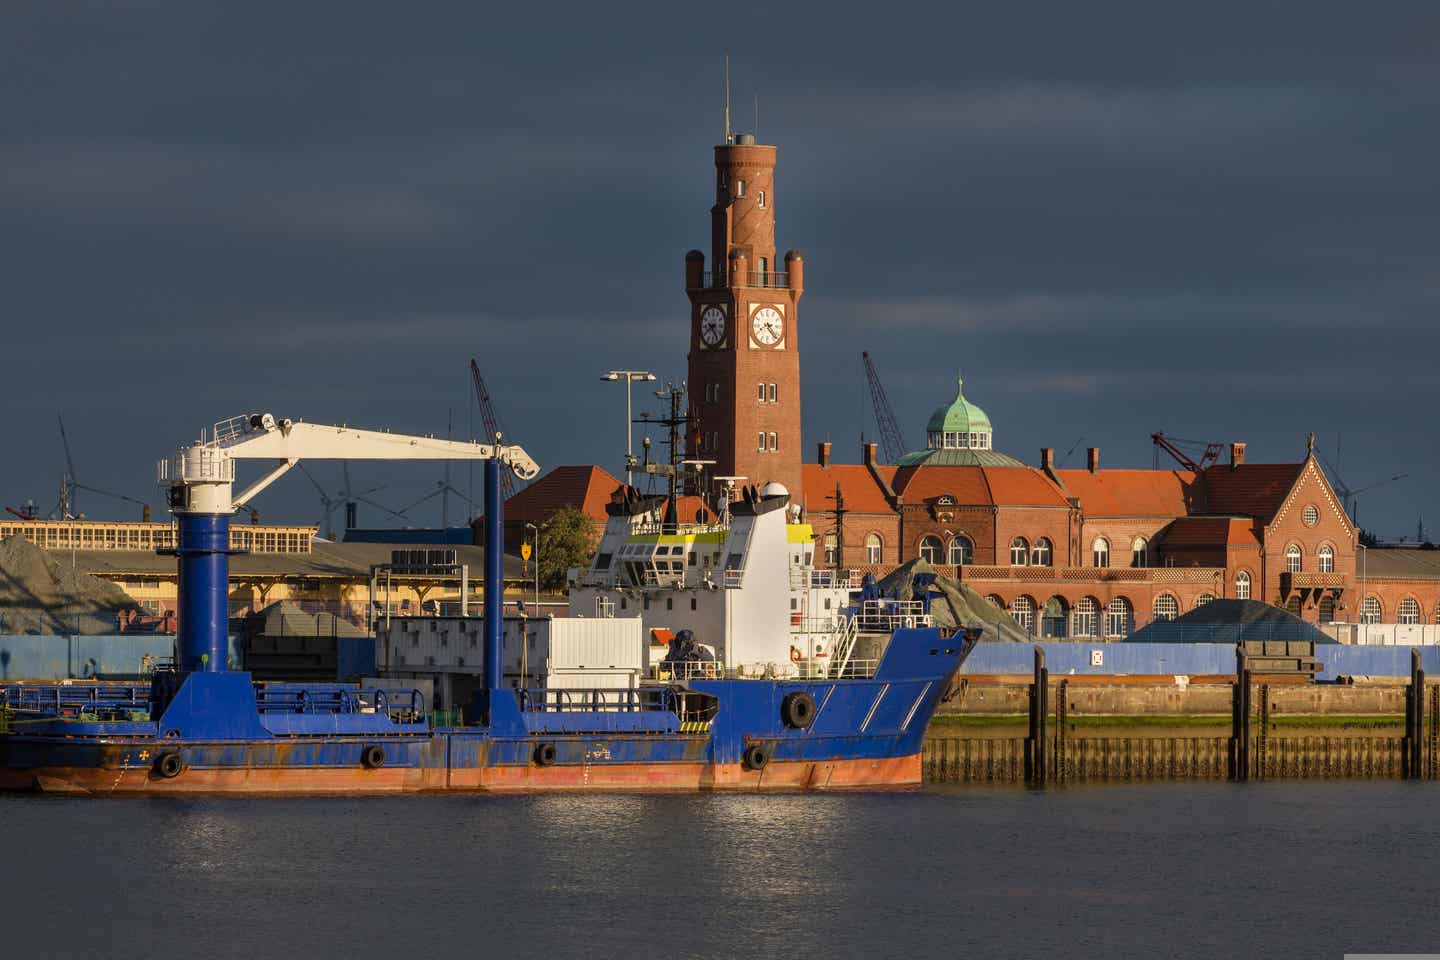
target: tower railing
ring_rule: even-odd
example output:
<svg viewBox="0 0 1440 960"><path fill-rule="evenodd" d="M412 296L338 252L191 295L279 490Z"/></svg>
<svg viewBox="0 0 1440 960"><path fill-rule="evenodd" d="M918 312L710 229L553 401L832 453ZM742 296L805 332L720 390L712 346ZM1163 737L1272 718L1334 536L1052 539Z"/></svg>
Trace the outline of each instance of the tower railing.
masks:
<svg viewBox="0 0 1440 960"><path fill-rule="evenodd" d="M715 289L730 286L742 288L764 288L789 289L789 271L768 271L763 274L755 270L748 270L744 283L730 283L726 270L708 270L703 272L702 281L703 288Z"/></svg>

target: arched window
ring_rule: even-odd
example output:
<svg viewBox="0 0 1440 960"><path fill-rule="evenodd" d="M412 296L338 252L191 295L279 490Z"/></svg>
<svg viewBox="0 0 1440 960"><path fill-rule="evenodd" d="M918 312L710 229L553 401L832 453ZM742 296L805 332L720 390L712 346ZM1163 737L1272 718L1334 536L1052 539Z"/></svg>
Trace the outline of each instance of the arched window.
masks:
<svg viewBox="0 0 1440 960"><path fill-rule="evenodd" d="M1293 573L1299 573L1302 569L1302 552L1300 547L1296 544L1292 544L1287 547L1285 557L1285 566L1286 572Z"/></svg>
<svg viewBox="0 0 1440 960"><path fill-rule="evenodd" d="M1053 596L1044 606L1041 612L1041 636L1048 638L1055 638L1062 639L1066 637L1068 617L1067 604L1063 597Z"/></svg>
<svg viewBox="0 0 1440 960"><path fill-rule="evenodd" d="M1022 537L1016 537L1011 541L1010 554L1010 562L1012 566L1025 566L1028 560L1029 548L1028 542Z"/></svg>
<svg viewBox="0 0 1440 960"><path fill-rule="evenodd" d="M1171 594L1163 594L1155 598L1153 606L1154 619L1158 621L1168 621L1175 620L1179 614L1179 607L1177 599Z"/></svg>
<svg viewBox="0 0 1440 960"><path fill-rule="evenodd" d="M834 534L826 534L823 540L823 548L824 564L827 566L834 566L838 561L838 554L837 539Z"/></svg>
<svg viewBox="0 0 1440 960"><path fill-rule="evenodd" d="M1321 573L1334 573L1334 549L1330 545L1326 544L1320 547L1318 553L1318 568Z"/></svg>
<svg viewBox="0 0 1440 960"><path fill-rule="evenodd" d="M1130 603L1124 598L1115 598L1106 607L1105 635L1109 638L1122 638L1127 637L1131 629L1132 621L1132 609Z"/></svg>
<svg viewBox="0 0 1440 960"><path fill-rule="evenodd" d="M1037 566L1051 566L1053 551L1051 541L1047 538L1042 537L1035 542L1031 555L1031 564Z"/></svg>
<svg viewBox="0 0 1440 960"><path fill-rule="evenodd" d="M1098 615L1099 605L1095 599L1088 597L1084 597L1075 604L1072 616L1072 636L1078 638L1094 638L1098 636Z"/></svg>
<svg viewBox="0 0 1440 960"><path fill-rule="evenodd" d="M875 533L868 533L865 540L866 562L873 565L882 563L883 543L879 535Z"/></svg>
<svg viewBox="0 0 1440 960"><path fill-rule="evenodd" d="M987 601L994 605L999 611L1003 611L1007 610L1007 606L1001 597L995 594L987 595Z"/></svg>
<svg viewBox="0 0 1440 960"><path fill-rule="evenodd" d="M1397 609L1397 618L1399 624L1420 624L1421 610L1419 603L1412 597L1406 597L1399 605Z"/></svg>
<svg viewBox="0 0 1440 960"><path fill-rule="evenodd" d="M1251 593L1251 577L1248 572L1242 570L1237 573L1235 583L1235 599L1250 599Z"/></svg>
<svg viewBox="0 0 1440 960"><path fill-rule="evenodd" d="M1321 597L1318 607L1318 620L1321 624L1334 622L1335 616L1336 603L1333 596L1327 594Z"/></svg>
<svg viewBox="0 0 1440 960"><path fill-rule="evenodd" d="M1197 609L1214 600L1215 599L1214 595L1207 593L1203 593L1196 598L1195 607Z"/></svg>
<svg viewBox="0 0 1440 960"><path fill-rule="evenodd" d="M1148 566L1148 545L1146 540L1142 537L1136 537L1132 542L1132 559L1131 566L1137 568L1143 568Z"/></svg>
<svg viewBox="0 0 1440 960"><path fill-rule="evenodd" d="M1372 595L1365 597L1361 607L1361 624L1379 624L1382 614L1382 607L1377 597Z"/></svg>
<svg viewBox="0 0 1440 960"><path fill-rule="evenodd" d="M1093 565L1098 568L1105 568L1109 567L1109 543L1105 538L1101 537L1094 540L1092 548Z"/></svg>
<svg viewBox="0 0 1440 960"><path fill-rule="evenodd" d="M960 534L951 539L949 546L950 564L959 566L971 564L973 560L973 544L968 537Z"/></svg>
<svg viewBox="0 0 1440 960"><path fill-rule="evenodd" d="M943 545L939 537L932 535L927 535L920 541L919 550L920 557L930 564L938 564L942 562L943 550Z"/></svg>
<svg viewBox="0 0 1440 960"><path fill-rule="evenodd" d="M1033 600L1027 596L1018 596L1010 606L1010 612L1015 621L1028 633L1034 633L1034 621L1035 605Z"/></svg>

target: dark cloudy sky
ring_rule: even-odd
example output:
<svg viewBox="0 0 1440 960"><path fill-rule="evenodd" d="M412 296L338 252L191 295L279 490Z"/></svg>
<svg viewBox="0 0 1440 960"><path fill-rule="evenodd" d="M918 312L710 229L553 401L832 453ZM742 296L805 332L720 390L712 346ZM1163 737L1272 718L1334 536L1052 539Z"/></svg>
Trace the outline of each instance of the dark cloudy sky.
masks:
<svg viewBox="0 0 1440 960"><path fill-rule="evenodd" d="M0 33L0 198L5 457L0 502L53 504L62 458L54 416L64 412L82 482L154 500L153 461L212 421L249 411L418 432L470 429L468 357L478 357L509 433L546 465L594 461L620 469L623 399L598 373L623 366L685 376L684 251L707 246L713 144L721 137L721 52L731 51L737 127L750 128L758 91L760 139L780 146L778 244L806 251L808 288L801 310L806 448L827 437L851 460L868 417L859 352L872 351L912 446L958 371L996 423L996 446L1033 463L1041 446L1100 445L1105 465L1150 466L1149 433L1249 442L1251 460L1299 459L1311 429L1354 487L1403 471L1411 477L1362 498L1361 524L1412 536L1419 513L1440 531L1436 356L1440 356L1440 213L1436 185L1440 74L1440 9L1433 2L849 4L336 4L8 0ZM375 498L399 507L433 488L438 467L355 467L356 485L389 484ZM318 498L298 475L258 501L268 520L315 520ZM125 505L89 496L90 515L129 516ZM438 524L435 502L415 510L417 523ZM325 463L315 474L338 488L339 467Z"/></svg>

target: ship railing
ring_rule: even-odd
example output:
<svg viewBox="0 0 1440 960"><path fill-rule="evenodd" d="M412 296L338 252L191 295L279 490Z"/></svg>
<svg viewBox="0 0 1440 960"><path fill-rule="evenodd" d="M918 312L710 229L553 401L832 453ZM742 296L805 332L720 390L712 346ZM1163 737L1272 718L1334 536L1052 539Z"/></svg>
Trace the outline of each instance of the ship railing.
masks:
<svg viewBox="0 0 1440 960"><path fill-rule="evenodd" d="M303 686L283 685L256 689L256 702L259 712L269 714L382 714L397 722L414 722L425 716L425 704L423 694L414 689L357 689L349 687Z"/></svg>
<svg viewBox="0 0 1440 960"><path fill-rule="evenodd" d="M10 711L67 717L79 717L83 715L117 715L137 711L148 711L150 704L150 689L148 685L85 684L81 685L59 684L34 685L14 684L0 688L0 702Z"/></svg>
<svg viewBox="0 0 1440 960"><path fill-rule="evenodd" d="M663 688L627 688L558 689L554 688L530 688L518 690L518 695L521 711L547 713L675 711L674 692Z"/></svg>
<svg viewBox="0 0 1440 960"><path fill-rule="evenodd" d="M695 661L673 662L662 661L651 665L650 678L660 682L685 681L700 679L717 679L725 677L723 664L716 661Z"/></svg>
<svg viewBox="0 0 1440 960"><path fill-rule="evenodd" d="M837 667L833 658L823 657L793 663L794 671L782 670L778 679L786 681L806 681L844 679L867 679L873 677L878 669L879 659L850 659Z"/></svg>
<svg viewBox="0 0 1440 960"><path fill-rule="evenodd" d="M727 589L733 589L740 588L743 584L743 570L735 568L728 568L723 571L722 586Z"/></svg>
<svg viewBox="0 0 1440 960"><path fill-rule="evenodd" d="M804 617L792 614L790 624L790 633L795 634L835 634L841 631L843 627L842 622L834 617L819 618L809 617Z"/></svg>
<svg viewBox="0 0 1440 960"><path fill-rule="evenodd" d="M933 625L933 618L926 611L923 601L867 600L862 605L857 615L858 629L862 632L891 632L901 628L928 627Z"/></svg>
<svg viewBox="0 0 1440 960"><path fill-rule="evenodd" d="M814 569L810 571L809 586L813 588L835 588L852 590L860 588L860 579L859 572L854 570Z"/></svg>

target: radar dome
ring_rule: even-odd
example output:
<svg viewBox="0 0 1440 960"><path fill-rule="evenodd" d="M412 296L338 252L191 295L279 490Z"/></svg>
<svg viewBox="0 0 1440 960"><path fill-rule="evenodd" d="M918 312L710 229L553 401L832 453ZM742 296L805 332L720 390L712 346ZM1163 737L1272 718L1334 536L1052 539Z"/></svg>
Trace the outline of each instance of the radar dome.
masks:
<svg viewBox="0 0 1440 960"><path fill-rule="evenodd" d="M788 496L788 489L782 484L775 481L770 481L761 490L762 497L781 496Z"/></svg>

